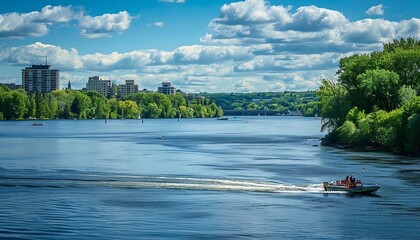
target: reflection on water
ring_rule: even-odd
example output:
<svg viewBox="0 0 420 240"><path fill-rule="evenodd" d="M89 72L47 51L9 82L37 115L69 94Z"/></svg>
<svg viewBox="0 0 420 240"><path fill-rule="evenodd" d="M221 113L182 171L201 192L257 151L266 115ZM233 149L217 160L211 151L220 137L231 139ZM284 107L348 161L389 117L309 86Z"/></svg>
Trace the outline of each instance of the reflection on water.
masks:
<svg viewBox="0 0 420 240"><path fill-rule="evenodd" d="M32 127L30 121L0 122L0 226L0 238L39 239L78 239L107 238L111 239L220 238L307 238L336 239L340 238L413 239L420 235L417 227L420 223L419 159L381 153L346 151L319 146L320 122L311 118L285 117L236 117L223 122L212 119L148 119L143 122L134 120L109 120L106 124L101 120L79 121L50 121L43 127ZM383 185L375 195L351 195L343 193L324 193L321 182L339 179L353 173L365 182Z"/></svg>

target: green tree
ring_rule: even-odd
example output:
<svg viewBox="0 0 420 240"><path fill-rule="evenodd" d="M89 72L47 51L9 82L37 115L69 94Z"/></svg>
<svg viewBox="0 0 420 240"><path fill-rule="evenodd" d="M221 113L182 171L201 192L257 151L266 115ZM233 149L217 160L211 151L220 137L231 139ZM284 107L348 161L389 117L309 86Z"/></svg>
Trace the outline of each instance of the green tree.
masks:
<svg viewBox="0 0 420 240"><path fill-rule="evenodd" d="M149 103L144 112L145 117L148 118L160 118L162 110L160 109L156 103Z"/></svg>
<svg viewBox="0 0 420 240"><path fill-rule="evenodd" d="M415 90L410 87L406 86L402 86L399 90L398 92L399 98L399 106L403 105L412 99L417 95Z"/></svg>
<svg viewBox="0 0 420 240"><path fill-rule="evenodd" d="M391 111L397 107L399 102L399 97L397 89L399 89L399 77L396 73L386 70L381 69L377 70L368 70L364 73L359 75L356 80L360 83L360 88L363 94L364 101L360 105L361 108L370 112L374 109L375 105L379 109L383 109L387 111Z"/></svg>
<svg viewBox="0 0 420 240"><path fill-rule="evenodd" d="M36 99L34 94L32 94L30 98L30 103L28 109L28 113L30 117L36 117Z"/></svg>
<svg viewBox="0 0 420 240"><path fill-rule="evenodd" d="M404 146L404 141L405 137L404 131L405 129L404 124L404 120L403 116L404 112L402 108L400 108L392 111L388 113L388 112L381 110L376 113L376 124L377 130L375 137L375 141L381 145L392 151L398 152L403 150Z"/></svg>
<svg viewBox="0 0 420 240"><path fill-rule="evenodd" d="M103 119L108 118L110 111L110 107L107 103L107 100L105 96L95 91L87 91L85 94L91 99L92 105L91 114L90 118L101 118Z"/></svg>
<svg viewBox="0 0 420 240"><path fill-rule="evenodd" d="M127 100L119 102L120 108L121 108L124 115L123 116L124 118L133 119L137 119L139 115L139 111L138 106L136 102L131 100Z"/></svg>
<svg viewBox="0 0 420 240"><path fill-rule="evenodd" d="M118 101L114 98L112 98L108 100L107 99L107 103L110 109L108 118L113 119L119 118L118 117L119 105Z"/></svg>
<svg viewBox="0 0 420 240"><path fill-rule="evenodd" d="M415 39L411 37L410 37L406 39L403 38L399 39L394 39L393 42L383 44L383 51L386 53L391 53L401 49L405 50L416 49L420 48L420 41Z"/></svg>
<svg viewBox="0 0 420 240"><path fill-rule="evenodd" d="M193 118L194 116L194 110L192 108L184 106L185 105L183 105L179 107L181 116L184 118Z"/></svg>
<svg viewBox="0 0 420 240"><path fill-rule="evenodd" d="M353 122L349 121L345 121L343 125L340 126L337 130L339 139L338 140L339 143L342 144L353 144L354 138L354 137L356 134L357 129L355 124Z"/></svg>
<svg viewBox="0 0 420 240"><path fill-rule="evenodd" d="M87 119L89 111L92 107L90 98L86 95L82 93L78 92L74 92L74 98L73 102L71 106L71 111L74 116L75 117L79 119Z"/></svg>
<svg viewBox="0 0 420 240"><path fill-rule="evenodd" d="M328 129L333 130L340 126L345 122L347 113L351 108L351 104L348 92L341 84L337 84L331 81L324 79L317 93L320 99L321 108L322 126L323 131Z"/></svg>
<svg viewBox="0 0 420 240"><path fill-rule="evenodd" d="M12 90L14 91L6 91L1 93L0 100L0 112L2 112L3 118L11 120L12 119L23 119L25 115L28 111L27 107L27 103L30 101L24 91L16 90Z"/></svg>
<svg viewBox="0 0 420 240"><path fill-rule="evenodd" d="M73 102L74 98L74 94L72 90L54 90L56 91L52 91L51 95L57 100L57 117L66 119L73 118L71 111L71 106Z"/></svg>
<svg viewBox="0 0 420 240"><path fill-rule="evenodd" d="M58 110L58 101L55 99L51 97L53 96L49 95L50 99L50 113L49 118L51 119L55 119L57 118Z"/></svg>

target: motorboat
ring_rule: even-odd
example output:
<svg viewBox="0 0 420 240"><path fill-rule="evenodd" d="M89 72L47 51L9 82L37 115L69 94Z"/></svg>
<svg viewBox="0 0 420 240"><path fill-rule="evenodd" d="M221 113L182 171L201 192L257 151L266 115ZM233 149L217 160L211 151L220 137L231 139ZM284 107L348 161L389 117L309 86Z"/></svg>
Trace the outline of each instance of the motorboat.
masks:
<svg viewBox="0 0 420 240"><path fill-rule="evenodd" d="M217 120L228 120L230 118L226 117L219 117L221 118L217 118Z"/></svg>
<svg viewBox="0 0 420 240"><path fill-rule="evenodd" d="M45 126L45 123L32 123L32 126Z"/></svg>
<svg viewBox="0 0 420 240"><path fill-rule="evenodd" d="M345 179L347 180L338 180L330 182L324 182L323 184L325 192L326 191L345 191L351 193L371 193L376 191L382 186L375 184L363 184L362 181L354 179L354 181L352 181Z"/></svg>

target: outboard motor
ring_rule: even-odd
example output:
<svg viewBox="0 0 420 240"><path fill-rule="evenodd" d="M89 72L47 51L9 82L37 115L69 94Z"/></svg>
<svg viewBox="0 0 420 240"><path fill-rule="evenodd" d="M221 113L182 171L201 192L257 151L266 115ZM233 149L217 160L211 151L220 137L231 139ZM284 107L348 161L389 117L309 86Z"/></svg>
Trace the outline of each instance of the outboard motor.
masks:
<svg viewBox="0 0 420 240"><path fill-rule="evenodd" d="M330 184L327 182L323 182L324 190L327 191L327 186Z"/></svg>

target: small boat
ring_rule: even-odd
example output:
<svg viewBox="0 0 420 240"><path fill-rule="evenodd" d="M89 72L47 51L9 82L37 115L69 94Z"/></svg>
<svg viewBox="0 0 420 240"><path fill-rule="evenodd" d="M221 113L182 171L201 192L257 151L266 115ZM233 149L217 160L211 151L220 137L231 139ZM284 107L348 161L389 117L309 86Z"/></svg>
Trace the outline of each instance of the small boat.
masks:
<svg viewBox="0 0 420 240"><path fill-rule="evenodd" d="M228 120L230 118L226 117L219 117L221 118L217 118L217 120Z"/></svg>
<svg viewBox="0 0 420 240"><path fill-rule="evenodd" d="M363 184L362 181L358 180L351 181L347 180L335 180L337 181L328 182L324 182L323 184L325 192L326 191L345 191L351 193L371 193L376 191L382 186L375 184L376 185L368 184Z"/></svg>
<svg viewBox="0 0 420 240"><path fill-rule="evenodd" d="M32 123L32 126L45 126L45 124L43 123Z"/></svg>

